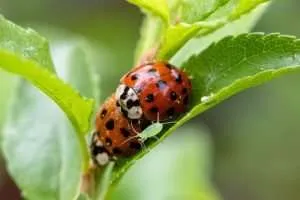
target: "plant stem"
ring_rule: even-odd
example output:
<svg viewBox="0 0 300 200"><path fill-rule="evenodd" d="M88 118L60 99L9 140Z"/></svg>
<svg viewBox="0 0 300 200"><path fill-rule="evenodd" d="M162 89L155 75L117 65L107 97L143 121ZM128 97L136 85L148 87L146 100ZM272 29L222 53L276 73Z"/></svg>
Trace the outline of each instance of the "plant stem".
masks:
<svg viewBox="0 0 300 200"><path fill-rule="evenodd" d="M105 199L107 196L108 192L110 189L111 182L111 178L113 170L115 164L116 163L111 161L104 169L105 170L101 170L101 174L98 174L102 177L97 177L97 174L96 176L96 180L100 180L101 181L96 184L96 193L94 199L95 200L105 200Z"/></svg>

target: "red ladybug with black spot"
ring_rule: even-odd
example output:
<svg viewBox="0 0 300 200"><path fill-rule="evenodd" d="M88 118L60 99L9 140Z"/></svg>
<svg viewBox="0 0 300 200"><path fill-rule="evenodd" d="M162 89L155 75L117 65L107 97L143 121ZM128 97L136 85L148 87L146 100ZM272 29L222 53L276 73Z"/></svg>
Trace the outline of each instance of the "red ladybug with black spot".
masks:
<svg viewBox="0 0 300 200"><path fill-rule="evenodd" d="M117 102L115 98L115 94L107 99L101 107L99 111L96 116L96 130L93 134L90 146L91 156L95 164L101 166L106 165L110 160L114 160L119 157L126 157L134 154L141 149L141 145L138 140L134 137L140 132L148 125L146 120L131 120L125 117L119 110L117 106Z"/></svg>
<svg viewBox="0 0 300 200"><path fill-rule="evenodd" d="M189 102L192 87L191 82L187 74L181 70L170 64L165 62L154 62L150 63L146 63L134 68L122 78L116 92L116 98L121 111L128 119L140 119L144 118L151 121L155 121L159 120L162 121L174 119L180 114L184 112Z"/></svg>

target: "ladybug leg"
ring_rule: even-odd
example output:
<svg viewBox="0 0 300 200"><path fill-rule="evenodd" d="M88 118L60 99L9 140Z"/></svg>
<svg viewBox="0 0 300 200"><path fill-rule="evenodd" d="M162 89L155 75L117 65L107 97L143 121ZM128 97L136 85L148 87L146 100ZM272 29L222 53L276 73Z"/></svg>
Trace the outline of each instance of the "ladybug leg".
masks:
<svg viewBox="0 0 300 200"><path fill-rule="evenodd" d="M135 133L138 135L139 133L134 127L132 121L130 121L130 127L134 132Z"/></svg>

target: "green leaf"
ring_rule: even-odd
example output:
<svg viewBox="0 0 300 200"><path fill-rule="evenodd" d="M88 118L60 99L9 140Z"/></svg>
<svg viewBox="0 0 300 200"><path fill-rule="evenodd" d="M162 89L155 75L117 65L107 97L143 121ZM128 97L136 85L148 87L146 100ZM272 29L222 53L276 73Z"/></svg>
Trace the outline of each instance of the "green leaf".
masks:
<svg viewBox="0 0 300 200"><path fill-rule="evenodd" d="M89 196L86 194L81 193L77 199L78 200L90 200Z"/></svg>
<svg viewBox="0 0 300 200"><path fill-rule="evenodd" d="M211 43L216 42L229 35L237 35L249 32L256 23L261 16L269 5L269 3L265 3L260 5L248 14L241 16L241 18L230 23L217 30L212 33L196 38L191 39L188 43L177 52L175 56L172 57L171 62L177 66L181 66L187 59L193 55L200 53L208 47Z"/></svg>
<svg viewBox="0 0 300 200"><path fill-rule="evenodd" d="M207 18L218 9L223 6L231 0L212 0L208 1L190 0L185 0L182 4L181 17L181 21L191 24L198 21L201 21Z"/></svg>
<svg viewBox="0 0 300 200"><path fill-rule="evenodd" d="M151 199L166 199L210 200L221 199L214 188L211 182L212 160L213 156L212 152L213 148L211 135L207 129L197 121L187 124L176 131L172 136L168 138L144 159L134 165L128 172L112 192L108 199L112 200L130 200ZM180 143L180 148L177 147Z"/></svg>
<svg viewBox="0 0 300 200"><path fill-rule="evenodd" d="M218 5L213 13L207 18L203 21L195 21L192 23L186 24L184 21L176 25L170 26L165 33L161 48L160 49L157 56L159 60L168 60L182 47L192 38L196 36L200 36L205 35L214 31L233 21L239 19L243 15L248 13L259 5L265 1L260 0L254 1L248 2L250 1L245 2L244 0L236 1L231 0L225 4L222 2Z"/></svg>
<svg viewBox="0 0 300 200"><path fill-rule="evenodd" d="M250 0L252 1L246 0L240 0L239 4L237 6L234 11L231 15L230 17L234 19L238 18L244 13L248 12L252 9L256 7L258 5L265 2L267 2L270 0Z"/></svg>
<svg viewBox="0 0 300 200"><path fill-rule="evenodd" d="M223 20L219 20L221 21L216 21L207 23L203 23L191 24L180 23L174 26L170 26L166 31L162 44L161 48L160 48L157 56L159 60L167 60L171 58L185 43L197 34L202 28L205 29L215 29L220 26L224 25L227 22Z"/></svg>
<svg viewBox="0 0 300 200"><path fill-rule="evenodd" d="M95 200L103 200L107 199L107 196L110 188L112 176L115 164L115 162L111 162L104 168L100 170L96 171L96 183L95 185L96 189L94 197Z"/></svg>
<svg viewBox="0 0 300 200"><path fill-rule="evenodd" d="M19 27L1 17L0 18L0 67L5 70L21 76L40 89L59 105L64 111L73 124L77 131L82 134L89 130L89 119L93 109L93 100L84 98L70 86L62 81L53 72L53 67L48 48L48 44L46 40L30 29L26 30Z"/></svg>
<svg viewBox="0 0 300 200"><path fill-rule="evenodd" d="M169 9L166 0L150 0L152 1L146 0L126 0L129 2L155 15L160 17L167 26L169 23Z"/></svg>
<svg viewBox="0 0 300 200"><path fill-rule="evenodd" d="M0 88L0 95L1 93L0 100L0 137L1 135L1 129L6 115L7 109L8 106L12 96L13 96L13 92L15 88L16 84L17 81L16 81L15 77L11 76L7 73L3 71L0 70L0 79L2 83L6 83L4 84L2 84ZM0 143L1 141L1 136L0 138Z"/></svg>
<svg viewBox="0 0 300 200"><path fill-rule="evenodd" d="M183 65L184 70L193 77L192 83L193 87L192 96L192 100L189 111L174 125L168 128L162 135L159 140L152 143L147 147L152 148L158 144L180 126L189 120L230 97L248 88L256 86L276 77L299 69L300 65L300 41L293 37L276 34L267 35L259 34L243 34L237 37L228 37L215 44L211 45L209 48L199 55L193 57ZM113 181L117 182L131 165L147 153L143 151L132 158L119 164L115 171Z"/></svg>
<svg viewBox="0 0 300 200"><path fill-rule="evenodd" d="M19 85L15 96L15 100L10 111L10 116L3 132L3 141L2 145L5 158L7 162L9 172L27 199L38 200L42 199L51 200L72 200L78 197L82 170L88 167L89 157L84 135L80 134L78 138L74 137L76 134L74 129L61 111L56 105L26 82L22 81ZM92 72L93 65L87 55L88 46L83 41L73 40L69 38L70 41L65 40L61 41L56 41L52 43L52 52L57 69L58 75L68 82L76 86L84 94L91 97L97 96L92 88L96 88L97 84L93 79Z"/></svg>
<svg viewBox="0 0 300 200"><path fill-rule="evenodd" d="M19 85L16 94L14 103L9 113L9 119L3 131L3 139L2 146L7 165L8 170L21 190L24 197L28 199L35 200L45 199L46 200L72 200L78 193L81 170L81 156L78 142L74 136L75 133L63 114L56 105L26 82L22 81Z"/></svg>

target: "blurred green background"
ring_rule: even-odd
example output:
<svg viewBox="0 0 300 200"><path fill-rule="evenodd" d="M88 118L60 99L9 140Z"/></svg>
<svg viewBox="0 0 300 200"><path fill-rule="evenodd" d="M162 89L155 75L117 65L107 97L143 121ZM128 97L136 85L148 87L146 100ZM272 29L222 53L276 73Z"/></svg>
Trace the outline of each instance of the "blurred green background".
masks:
<svg viewBox="0 0 300 200"><path fill-rule="evenodd" d="M300 105L300 95L296 89L300 82L300 74L293 74L275 80L262 86L254 88L235 96L202 115L180 129L171 137L133 167L111 197L113 199L137 200L142 199L156 200L163 199L200 199L205 196L209 199L216 199L219 194L226 200L300 200L300 160L298 154L300 150ZM141 22L142 16L138 9L121 0L29 0L25 1L11 0L0 0L0 11L9 19L19 24L36 27L45 26L49 28L54 27L62 28L90 39L101 48L104 66L99 66L99 72L107 75L101 77L102 89L102 99L112 92L118 82L119 77L131 67L135 44L139 37L139 26ZM296 0L279 1L274 1L257 25L254 31L271 32L278 32L300 36L300 2ZM2 124L12 91L15 78L0 70L0 125ZM5 163L0 164L0 199L11 200L20 199L20 193L5 171ZM218 192L211 188L213 184ZM108 67L111 71L107 73Z"/></svg>

